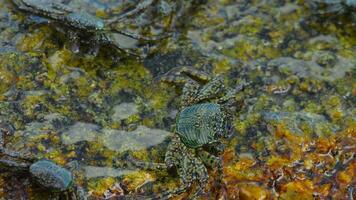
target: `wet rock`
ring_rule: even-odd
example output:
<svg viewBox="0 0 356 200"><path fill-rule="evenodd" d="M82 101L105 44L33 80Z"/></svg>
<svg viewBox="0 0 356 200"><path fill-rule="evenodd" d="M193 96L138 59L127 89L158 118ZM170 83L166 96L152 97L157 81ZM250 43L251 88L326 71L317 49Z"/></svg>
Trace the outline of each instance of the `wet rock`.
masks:
<svg viewBox="0 0 356 200"><path fill-rule="evenodd" d="M114 122L118 122L124 119L128 118L133 115L137 114L139 111L138 112L138 107L135 103L131 103L132 102L128 103L122 103L118 105L114 106L113 111L114 113L111 118Z"/></svg>
<svg viewBox="0 0 356 200"><path fill-rule="evenodd" d="M322 70L322 68L317 66L314 68L312 68L311 63L308 62L303 60L295 59L291 57L282 57L275 59L271 60L268 64L269 67L277 67L280 72L289 73L295 75L299 77L308 77L312 74L320 74ZM312 69L315 72L311 72Z"/></svg>
<svg viewBox="0 0 356 200"><path fill-rule="evenodd" d="M129 174L134 172L134 170L117 169L108 167L87 166L86 166L84 166L85 173L85 177L88 178L108 177L120 177L124 175Z"/></svg>
<svg viewBox="0 0 356 200"><path fill-rule="evenodd" d="M98 138L100 127L94 124L79 122L77 122L73 125L68 127L68 129L62 133L61 137L64 144L68 145L73 144L80 141L94 141Z"/></svg>
<svg viewBox="0 0 356 200"><path fill-rule="evenodd" d="M312 38L308 41L308 45L315 48L319 50L334 49L340 48L340 46L337 38L329 35L320 35L313 38Z"/></svg>
<svg viewBox="0 0 356 200"><path fill-rule="evenodd" d="M62 84L66 84L69 83L69 82L79 78L82 77L85 72L84 71L80 69L75 69L77 70L70 72L72 73L66 74L60 77L60 81Z"/></svg>
<svg viewBox="0 0 356 200"><path fill-rule="evenodd" d="M300 7L298 5L292 4L288 3L290 4L286 4L282 7L279 7L278 10L278 14L281 15L288 15L292 14L297 11Z"/></svg>
<svg viewBox="0 0 356 200"><path fill-rule="evenodd" d="M51 127L53 127L53 129L59 129L64 127L68 125L72 121L69 118L62 115L58 113L51 113L47 115L45 115L43 119L44 119L46 123L51 124Z"/></svg>
<svg viewBox="0 0 356 200"><path fill-rule="evenodd" d="M47 131L45 131L45 124L41 122L34 121L25 125L25 129L23 130L21 135L28 137L33 137L37 135L44 134L46 134Z"/></svg>
<svg viewBox="0 0 356 200"><path fill-rule="evenodd" d="M103 129L103 135L102 139L105 146L112 150L123 152L129 150L133 150L133 151L145 149L159 144L163 142L167 137L173 134L165 130L157 129L152 129L145 126L138 126L136 130L132 131L126 131L110 129Z"/></svg>
<svg viewBox="0 0 356 200"><path fill-rule="evenodd" d="M316 62L320 62L322 60L315 58L317 60L307 61L290 57L282 57L271 60L268 64L269 67L276 67L282 74L293 75L304 78L315 78L320 80L333 81L341 78L345 76L346 72L351 71L355 63L355 60L351 60L339 57L339 59L331 69L325 68L321 66Z"/></svg>

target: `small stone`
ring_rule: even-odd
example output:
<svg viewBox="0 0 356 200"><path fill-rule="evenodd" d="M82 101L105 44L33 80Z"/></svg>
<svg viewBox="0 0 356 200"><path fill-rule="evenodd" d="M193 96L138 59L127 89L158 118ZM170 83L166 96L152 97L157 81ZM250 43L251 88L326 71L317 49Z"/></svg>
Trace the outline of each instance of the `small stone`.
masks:
<svg viewBox="0 0 356 200"><path fill-rule="evenodd" d="M72 185L73 179L71 172L64 168L63 168L52 162L47 160L41 160L36 162L30 166L30 172L33 178L42 186L51 190L58 191L64 191L66 190Z"/></svg>

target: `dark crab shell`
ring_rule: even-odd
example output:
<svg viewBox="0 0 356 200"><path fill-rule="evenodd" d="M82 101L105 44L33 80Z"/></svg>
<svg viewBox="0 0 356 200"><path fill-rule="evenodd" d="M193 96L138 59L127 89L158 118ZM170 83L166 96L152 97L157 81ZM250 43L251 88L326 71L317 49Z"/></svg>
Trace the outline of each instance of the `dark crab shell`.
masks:
<svg viewBox="0 0 356 200"><path fill-rule="evenodd" d="M66 19L67 23L76 28L85 30L90 31L96 31L103 30L104 28L104 22L100 19L88 13L81 11L83 12L77 13L71 13L66 16Z"/></svg>
<svg viewBox="0 0 356 200"><path fill-rule="evenodd" d="M222 135L225 135L226 129L226 117L220 105L215 103L201 103L184 108L179 114L177 118L176 125L176 132L179 136L182 142L186 146L190 148L197 148L202 146L206 144L217 142Z"/></svg>
<svg viewBox="0 0 356 200"><path fill-rule="evenodd" d="M73 178L72 173L68 170L48 160L41 160L34 163L30 166L30 172L31 176L35 179L37 183L41 185L41 186L50 190L60 192L65 191L70 188L73 183Z"/></svg>

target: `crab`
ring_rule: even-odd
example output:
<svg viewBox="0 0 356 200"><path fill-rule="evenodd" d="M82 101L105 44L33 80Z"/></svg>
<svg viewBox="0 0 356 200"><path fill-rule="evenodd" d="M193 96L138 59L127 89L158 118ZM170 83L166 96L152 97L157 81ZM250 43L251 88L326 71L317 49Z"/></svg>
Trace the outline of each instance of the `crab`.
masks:
<svg viewBox="0 0 356 200"><path fill-rule="evenodd" d="M161 0L157 1L153 0L142 0L136 5L134 9L128 11L121 15L112 18L109 22L114 22L121 21L134 16L139 18L140 17L146 18L150 15L155 15L155 17L160 16L170 16L170 30L177 25L177 21L185 15L187 11L188 11L195 5L204 3L204 0L187 0L183 1Z"/></svg>
<svg viewBox="0 0 356 200"><path fill-rule="evenodd" d="M147 48L137 48L143 45L139 42L143 41L145 46L153 41L158 41L171 35L171 33L166 31L163 33L153 36L148 37L130 32L113 28L114 24L121 22L133 17L137 18L140 14L145 15L147 9L147 12L155 11L157 15L169 16L173 15L176 16L171 19L171 27L175 25L177 20L196 2L192 0L175 2L162 0L158 1L150 0L144 0L140 2L132 9L106 20L98 18L85 11L81 10L79 11L67 5L54 0L11 0L12 2L18 10L29 14L42 17L52 22L62 25L55 27L63 32L68 33L72 44L71 49L76 53L80 52L81 46L92 47L88 50L90 54L96 55L102 46L108 46L120 51L138 58L146 56L147 52ZM124 40L127 42L121 42L117 40ZM143 18L147 18L147 16L143 16ZM66 29L61 29L62 26ZM132 42L128 39L131 38Z"/></svg>
<svg viewBox="0 0 356 200"><path fill-rule="evenodd" d="M69 33L69 37L72 42L72 50L79 53L81 44L88 46L93 47L90 53L96 55L101 46L109 46L119 51L122 51L130 55L139 56L131 47L126 47L113 39L112 34L116 33L138 41L140 40L149 41L159 39L154 37L149 38L121 30L116 30L110 27L112 23L123 18L117 18L109 20L103 20L84 11L79 11L57 1L39 0L12 0L12 2L18 10L33 15L39 16L59 24L65 28L64 32Z"/></svg>
<svg viewBox="0 0 356 200"><path fill-rule="evenodd" d="M219 156L224 150L222 139L230 136L232 132L231 125L232 117L235 107L233 107L235 94L243 89L247 84L244 83L233 89L225 89L222 77L219 76L211 79L208 75L191 67L179 67L173 69L165 74L160 80L175 85L183 85L182 95L179 112L176 119L175 134L167 148L165 155L165 164L146 164L130 159L137 167L149 169L150 168L166 169L176 168L181 181L181 186L175 190L162 193L157 199L168 199L173 196L186 192L196 181L197 185L196 189L189 198L194 199L200 196L205 188L209 178L207 167L213 169L217 168L217 185L221 185L222 179L222 162Z"/></svg>
<svg viewBox="0 0 356 200"><path fill-rule="evenodd" d="M5 128L0 128L0 156L1 154L0 163L0 173L4 173L19 174L28 176L38 184L42 188L48 190L53 193L55 197L61 198L60 194L64 194L64 199L78 199L82 200L87 199L82 188L74 183L74 179L72 173L68 170L58 165L52 161L44 159L37 160L31 157L23 155L18 152L13 151L6 148L4 146L3 134L7 131Z"/></svg>
<svg viewBox="0 0 356 200"><path fill-rule="evenodd" d="M353 16L353 19L356 19L356 12L355 14L356 8L356 0L313 0L308 3L313 7L316 8L322 7L324 9L317 12L320 14L334 14L341 15L347 13L349 13L352 18Z"/></svg>

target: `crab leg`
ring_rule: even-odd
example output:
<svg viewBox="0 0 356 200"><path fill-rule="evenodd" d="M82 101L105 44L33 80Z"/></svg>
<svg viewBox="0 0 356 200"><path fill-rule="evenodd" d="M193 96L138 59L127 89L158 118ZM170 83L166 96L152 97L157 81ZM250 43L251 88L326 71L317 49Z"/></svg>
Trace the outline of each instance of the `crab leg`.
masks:
<svg viewBox="0 0 356 200"><path fill-rule="evenodd" d="M187 76L197 82L202 83L206 83L210 80L210 76L206 73L200 71L191 66L180 66L182 67L177 67L173 68L166 73L160 77L160 81L177 85L185 84L187 82L187 78L183 77L186 76Z"/></svg>
<svg viewBox="0 0 356 200"><path fill-rule="evenodd" d="M186 14L187 7L188 8L190 7L192 3L189 1L185 2L187 3L186 5L183 3L180 4L180 7L178 11L174 17L173 18L170 26L171 30L173 27L176 27L177 22L179 18L183 18L181 17L185 15L183 14Z"/></svg>
<svg viewBox="0 0 356 200"><path fill-rule="evenodd" d="M215 167L217 167L218 181L217 179L219 185L220 184L222 180L223 176L223 171L222 162L221 158L213 155L203 150L198 150L197 154L201 159L204 163L206 165L212 168Z"/></svg>
<svg viewBox="0 0 356 200"><path fill-rule="evenodd" d="M54 3L48 2L49 6L34 5L30 4L32 3L25 0L12 0L12 1L19 10L40 16L51 19L58 20L62 19L63 15L68 11L66 10L59 10L59 9L54 7Z"/></svg>
<svg viewBox="0 0 356 200"><path fill-rule="evenodd" d="M25 172L26 171L27 171L30 165L26 163L23 163L10 160L2 159L0 159L0 166L7 166L6 168L10 170L10 171L13 170L16 172L21 171Z"/></svg>
<svg viewBox="0 0 356 200"><path fill-rule="evenodd" d="M143 1L137 5L134 9L120 15L109 20L107 20L107 23L110 24L117 22L118 22L123 19L125 19L134 15L140 12L148 7L152 4L153 4L154 0L145 0Z"/></svg>
<svg viewBox="0 0 356 200"><path fill-rule="evenodd" d="M192 183L193 177L189 177L195 173L188 174L191 172L185 172L183 168L179 168L177 173L181 175L181 186L173 190L167 191L153 197L152 200L166 200L170 199L175 196L179 195L185 192L191 187ZM204 189L208 181L208 178L207 173L205 167L204 169L200 169L196 171L198 172L197 176L200 177L199 184L196 190L193 195L189 196L188 199L195 199L199 196L200 196ZM197 161L195 159L191 160L189 159L190 163L191 162ZM184 176L185 173L188 176ZM201 165L199 165L203 167L205 166Z"/></svg>
<svg viewBox="0 0 356 200"><path fill-rule="evenodd" d="M17 152L9 150L5 148L0 147L2 148L0 148L0 153L13 158L21 158L21 155Z"/></svg>
<svg viewBox="0 0 356 200"><path fill-rule="evenodd" d="M125 36L129 37L133 39L139 40L150 41L155 41L159 40L164 39L170 36L172 34L168 33L159 35L151 36L144 36L131 32L121 30L113 29L109 29L110 32L121 34Z"/></svg>
<svg viewBox="0 0 356 200"><path fill-rule="evenodd" d="M205 100L212 99L217 96L220 96L225 90L222 77L218 76L214 78L208 83L201 88L195 99L195 103L197 103Z"/></svg>
<svg viewBox="0 0 356 200"><path fill-rule="evenodd" d="M2 154L9 157L13 158L22 159L28 161L32 161L35 159L27 156L22 155L19 153L15 151L13 151L3 147L3 146L0 145L0 154Z"/></svg>
<svg viewBox="0 0 356 200"><path fill-rule="evenodd" d="M146 170L165 170L167 169L166 165L162 163L146 162L139 161L133 158L129 155L130 156L127 156L128 161L134 165L135 167Z"/></svg>

